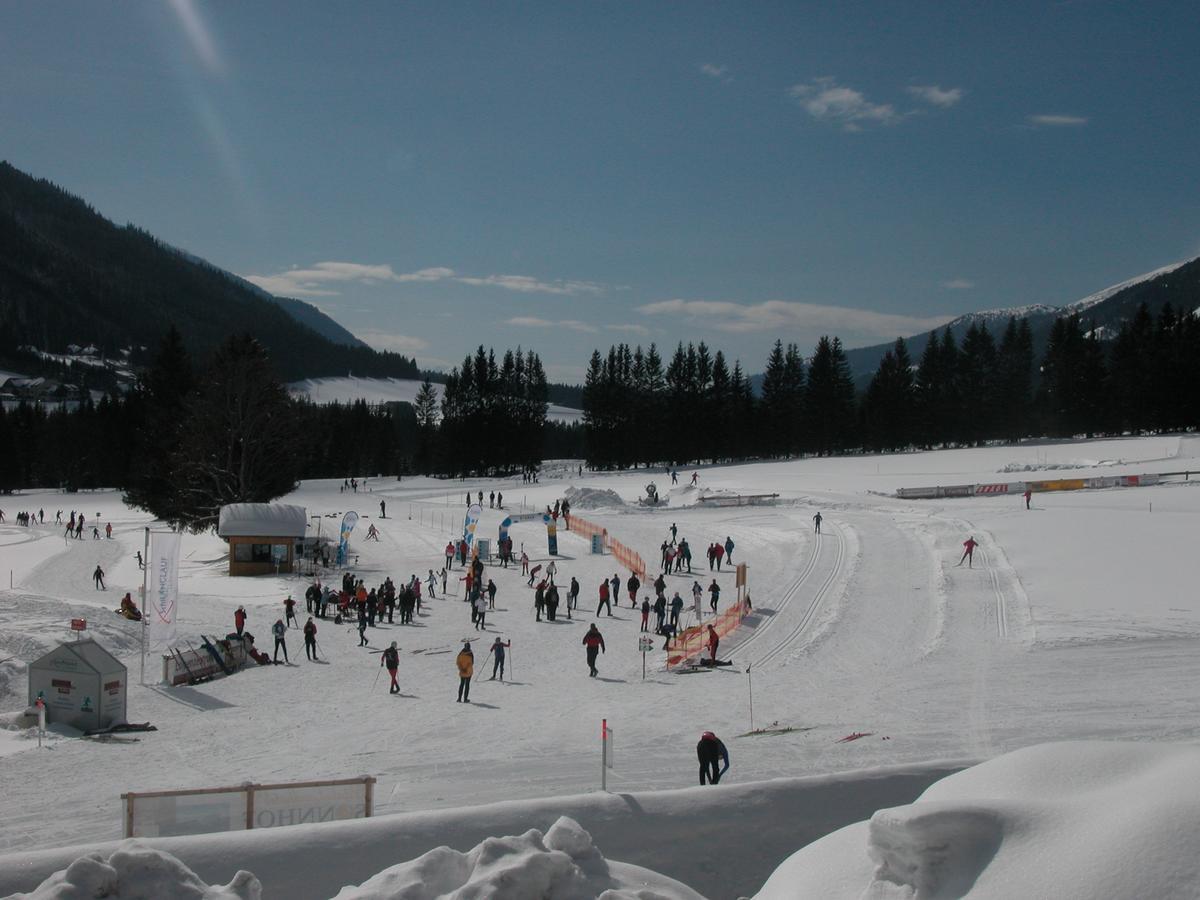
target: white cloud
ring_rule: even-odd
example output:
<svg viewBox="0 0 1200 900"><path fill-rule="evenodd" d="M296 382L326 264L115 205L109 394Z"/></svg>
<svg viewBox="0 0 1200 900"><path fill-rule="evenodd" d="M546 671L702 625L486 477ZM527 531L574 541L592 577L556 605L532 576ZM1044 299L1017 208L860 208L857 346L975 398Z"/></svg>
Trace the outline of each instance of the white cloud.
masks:
<svg viewBox="0 0 1200 900"><path fill-rule="evenodd" d="M643 325L635 324L611 324L604 327L610 330L620 332L625 332L644 336L649 334L649 329Z"/></svg>
<svg viewBox="0 0 1200 900"><path fill-rule="evenodd" d="M1055 127L1076 127L1086 125L1089 121L1087 117L1071 115L1053 114L1039 114L1029 116L1028 120L1031 124L1036 125Z"/></svg>
<svg viewBox="0 0 1200 900"><path fill-rule="evenodd" d="M244 275L246 280L277 296L305 297L338 296L336 285L350 282L368 285L384 283L430 283L448 281L474 286L494 287L521 293L542 293L558 295L598 294L603 292L603 286L593 282L570 280L545 281L530 276L505 274L482 276L459 275L453 268L433 267L398 274L389 264L367 264L339 261L318 262L307 268L294 268L272 275Z"/></svg>
<svg viewBox="0 0 1200 900"><path fill-rule="evenodd" d="M957 278L942 282L942 287L949 290L968 290L975 287L975 283L967 279Z"/></svg>
<svg viewBox="0 0 1200 900"><path fill-rule="evenodd" d="M788 89L788 94L807 112L816 119L840 124L846 131L861 131L863 124L891 124L902 118L892 105L872 103L860 91L838 84L833 77L813 78L809 83L794 85Z"/></svg>
<svg viewBox="0 0 1200 900"><path fill-rule="evenodd" d="M719 65L711 63L706 63L699 66L699 71L703 74L714 79L726 82L732 81L732 77L729 73L729 67L726 65Z"/></svg>
<svg viewBox="0 0 1200 900"><path fill-rule="evenodd" d="M946 108L956 105L962 98L966 92L961 88L954 88L944 89L937 85L914 85L907 88L907 92L914 97L922 101L935 106Z"/></svg>
<svg viewBox="0 0 1200 900"><path fill-rule="evenodd" d="M418 337L394 333L371 330L372 331L358 331L355 335L375 349L391 351L411 356L429 347L428 341Z"/></svg>
<svg viewBox="0 0 1200 900"><path fill-rule="evenodd" d="M594 326L578 320L549 320L542 318L530 316L521 316L508 319L505 324L516 327L531 328L556 328L567 329L587 333L595 333L598 329Z"/></svg>
<svg viewBox="0 0 1200 900"><path fill-rule="evenodd" d="M901 334L912 334L935 328L949 321L951 317L916 317L845 307L777 300L751 304L716 301L673 299L641 306L637 310L646 315L663 315L682 316L698 323L708 322L715 330L737 333L796 330L824 333L852 334L857 338L871 338L886 339Z"/></svg>

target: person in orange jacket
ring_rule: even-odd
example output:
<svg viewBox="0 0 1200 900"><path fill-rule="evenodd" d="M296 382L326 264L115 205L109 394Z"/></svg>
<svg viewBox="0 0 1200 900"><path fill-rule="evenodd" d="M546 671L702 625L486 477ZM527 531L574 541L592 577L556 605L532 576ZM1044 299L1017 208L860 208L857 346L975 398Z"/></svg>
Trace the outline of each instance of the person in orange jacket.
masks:
<svg viewBox="0 0 1200 900"><path fill-rule="evenodd" d="M460 679L457 702L470 703L469 695L471 680L474 673L474 656L469 642L464 642L463 648L456 657L456 665Z"/></svg>

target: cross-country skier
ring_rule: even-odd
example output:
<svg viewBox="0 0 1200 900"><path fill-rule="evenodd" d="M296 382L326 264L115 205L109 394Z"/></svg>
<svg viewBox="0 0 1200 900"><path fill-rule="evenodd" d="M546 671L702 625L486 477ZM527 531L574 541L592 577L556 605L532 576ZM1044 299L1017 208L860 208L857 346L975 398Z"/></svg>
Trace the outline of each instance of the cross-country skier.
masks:
<svg viewBox="0 0 1200 900"><path fill-rule="evenodd" d="M495 610L495 599L497 591L497 587L492 579L489 579L487 583L486 589L488 597L488 608Z"/></svg>
<svg viewBox="0 0 1200 900"><path fill-rule="evenodd" d="M540 563L529 570L528 586L532 587L536 579L542 568Z"/></svg>
<svg viewBox="0 0 1200 900"><path fill-rule="evenodd" d="M720 592L720 588L715 578L709 587L710 599L710 604L711 610L715 613L717 612Z"/></svg>
<svg viewBox="0 0 1200 900"><path fill-rule="evenodd" d="M581 642L586 648L586 653L590 676L595 677L598 673L596 666L597 653L606 652L603 638L596 625L592 623Z"/></svg>
<svg viewBox="0 0 1200 900"><path fill-rule="evenodd" d="M601 609L606 608L608 616L612 617L610 598L610 583L606 580L602 580L599 587L599 601L595 615L599 617Z"/></svg>
<svg viewBox="0 0 1200 900"><path fill-rule="evenodd" d="M958 566L962 565L963 561L968 561L968 568L973 568L973 551L978 546L978 542L971 535L967 541L963 542L964 552Z"/></svg>
<svg viewBox="0 0 1200 900"><path fill-rule="evenodd" d="M670 527L671 537L671 542L673 545L676 541L677 533L677 525L673 521Z"/></svg>
<svg viewBox="0 0 1200 900"><path fill-rule="evenodd" d="M100 564L97 565L93 573L93 578L96 590L106 590L104 579L105 574Z"/></svg>
<svg viewBox="0 0 1200 900"><path fill-rule="evenodd" d="M428 573L427 585L430 599L436 599L436 593L435 589L436 583L436 579L433 570L429 568Z"/></svg>
<svg viewBox="0 0 1200 900"><path fill-rule="evenodd" d="M400 693L397 677L399 658L397 644L394 640L389 647L385 649L381 655L381 666L386 667L390 677L390 682L389 693Z"/></svg>
<svg viewBox="0 0 1200 900"><path fill-rule="evenodd" d="M715 662L720 639L713 625L708 625L707 643L710 653L710 659Z"/></svg>
<svg viewBox="0 0 1200 900"><path fill-rule="evenodd" d="M469 696L471 680L474 673L474 661L473 652L469 642L464 642L463 648L456 657L456 665L460 680L458 690L457 702L470 703Z"/></svg>
<svg viewBox="0 0 1200 900"><path fill-rule="evenodd" d="M477 630L485 630L485 618L488 607L487 599L481 591L473 600L476 615L475 620L475 626Z"/></svg>
<svg viewBox="0 0 1200 900"><path fill-rule="evenodd" d="M574 575L571 580L568 593L567 604L568 618L571 619L571 613L577 606L577 602L580 589L580 585Z"/></svg>
<svg viewBox="0 0 1200 900"><path fill-rule="evenodd" d="M498 672L500 681L503 681L504 675L506 648L511 647L511 641L505 642L497 635L489 651L493 656L494 660L493 667L493 674L489 680L496 680Z"/></svg>
<svg viewBox="0 0 1200 900"><path fill-rule="evenodd" d="M700 785L706 784L706 776L708 782L714 785L718 784L721 777L729 768L729 753L723 742L710 731L705 731L697 745L697 754L699 762ZM718 771L718 760L723 761L723 767Z"/></svg>
<svg viewBox="0 0 1200 900"><path fill-rule="evenodd" d="M815 533L820 535L821 531L822 514L819 511L812 517L814 522L815 528Z"/></svg>
<svg viewBox="0 0 1200 900"><path fill-rule="evenodd" d="M317 627L311 616L309 616L303 630L305 645L306 657L313 661L317 660L317 650L316 641Z"/></svg>
<svg viewBox="0 0 1200 900"><path fill-rule="evenodd" d="M380 518L386 518L386 503L382 498L379 505L380 507Z"/></svg>
<svg viewBox="0 0 1200 900"><path fill-rule="evenodd" d="M526 552L522 550L520 561L521 563L521 573L523 576L528 574L529 568L529 558Z"/></svg>
<svg viewBox="0 0 1200 900"><path fill-rule="evenodd" d="M1028 509L1029 511L1031 502L1032 490L1027 487L1023 494L1024 499L1027 511Z"/></svg>
<svg viewBox="0 0 1200 900"><path fill-rule="evenodd" d="M610 580L610 598L619 605L619 595L621 583L618 573L614 573L613 577Z"/></svg>
<svg viewBox="0 0 1200 900"><path fill-rule="evenodd" d="M288 654L285 639L287 628L282 619L277 619L276 623L272 626L272 633L274 637L274 651L273 662L278 663L278 653L282 648L285 658L285 663L289 663Z"/></svg>

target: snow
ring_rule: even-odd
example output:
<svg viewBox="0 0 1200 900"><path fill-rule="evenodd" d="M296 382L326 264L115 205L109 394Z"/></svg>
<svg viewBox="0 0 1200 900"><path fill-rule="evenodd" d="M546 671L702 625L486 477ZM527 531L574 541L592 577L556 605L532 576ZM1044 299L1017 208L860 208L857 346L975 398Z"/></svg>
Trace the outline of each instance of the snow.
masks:
<svg viewBox="0 0 1200 900"><path fill-rule="evenodd" d="M1185 260L1159 268L1111 286L1068 304L1062 310L1065 315L1080 313L1104 301L1122 290L1172 272L1186 264L1191 260Z"/></svg>
<svg viewBox="0 0 1200 900"><path fill-rule="evenodd" d="M572 488L567 489L564 493L565 498L570 502L572 509L614 509L623 507L625 503L622 497L613 490L598 488Z"/></svg>
<svg viewBox="0 0 1200 900"><path fill-rule="evenodd" d="M574 619L535 623L530 590L517 571L488 567L500 591L475 656L481 674L468 705L455 703L454 648L475 633L461 599L427 601L414 626L384 625L368 633L374 650L359 650L348 628L319 620L320 664L305 661L297 631L287 639L295 667L262 667L194 687L160 687L155 655L140 686L137 626L110 612L143 579L134 557L149 517L124 506L116 492L71 495L31 491L0 501L10 521L0 526L0 573L10 569L13 589L0 592L0 656L27 663L69 635L68 620L84 616L92 636L130 667L129 715L160 730L104 744L56 735L47 751L16 730L0 729L6 803L0 832L0 893L31 889L76 857L121 838L121 792L375 775L375 820L158 841L210 883L226 883L243 867L271 885L299 885L289 896L324 896L445 844L464 854L488 836L520 835L570 814L609 857L661 871L708 897L752 894L785 857L808 842L885 808L910 804L933 779L881 796L871 778L934 760L979 761L1053 741L1132 741L1165 751L1200 735L1200 699L1194 689L1200 606L1193 602L1200 561L1192 546L1200 519L1200 493L1192 483L1036 495L1028 512L1019 496L900 501L896 487L995 481L1007 466L1037 466L1082 476L1197 471L1200 437L1173 435L701 467L699 489L679 485L665 510L637 506L647 483L668 484L662 470L577 474L573 464L548 465L536 486L513 480L368 479L355 494L339 491L342 479L306 482L281 502L303 506L327 534L350 508L381 529L379 543L352 536L355 571L370 585L439 567L447 538L461 530L466 492L503 490L506 510L484 508L478 534L492 537L505 514L542 510L570 488L619 496L585 515L644 557L653 572L671 522L695 549L732 536L735 562L746 561L755 614L719 648L736 666L692 675L668 673L660 651L649 654L643 683L636 617L627 604L598 620L607 644L598 679L588 679L580 639L595 610L596 586L620 567L558 524L559 582L577 576L584 589ZM180 634L226 633L239 603L250 612L249 629L264 641L288 594L299 597L306 582L293 577L228 578L223 541L209 533L182 537ZM115 529L113 540L65 541L59 527L11 525L13 511L74 506ZM307 829L326 836L336 829L366 848L337 884L317 880ZM702 730L714 730L729 745L733 766L718 788L696 788L695 742ZM791 784L853 772L837 804L799 800ZM512 526L515 548L546 564L545 528L535 517ZM400 643L402 697L388 697L376 652L393 639ZM710 508L695 501L702 494L781 494L775 507ZM717 579L726 605L736 598L732 571L668 576L668 594ZM24 708L22 670L0 668L0 714ZM617 730L608 795L599 792L599 719ZM496 635L513 641L506 682L491 682L486 649ZM750 736L750 687L756 727L775 720L794 729ZM957 565L968 534L980 542L972 567ZM109 591L94 591L89 574L99 561L108 573ZM396 846L398 829L409 835L403 856L378 851ZM816 511L825 517L822 536L812 530ZM728 840L737 853L707 854ZM374 515L385 498L390 518Z"/></svg>
<svg viewBox="0 0 1200 900"><path fill-rule="evenodd" d="M274 537L304 537L308 522L306 511L303 507L288 504L270 503L238 503L222 506L219 515L218 532L222 537L245 536Z"/></svg>
<svg viewBox="0 0 1200 900"><path fill-rule="evenodd" d="M392 378L359 378L349 376L342 378L314 378L291 383L287 386L294 396L306 396L315 403L351 403L357 400L363 400L369 403L402 402L413 403L423 383L421 380ZM548 419L569 424L582 420L582 410L550 404L547 413ZM432 387L440 400L442 385L434 383Z"/></svg>
<svg viewBox="0 0 1200 900"><path fill-rule="evenodd" d="M915 803L877 811L869 821L847 827L800 850L781 865L756 896L756 900L789 900L796 897L868 897L880 900L946 897L1005 900L1014 897L1108 898L1151 897L1161 900L1195 897L1200 874L1200 795L1192 788L1200 774L1200 748L1190 745L1097 742L1048 743L1009 753L936 782Z"/></svg>

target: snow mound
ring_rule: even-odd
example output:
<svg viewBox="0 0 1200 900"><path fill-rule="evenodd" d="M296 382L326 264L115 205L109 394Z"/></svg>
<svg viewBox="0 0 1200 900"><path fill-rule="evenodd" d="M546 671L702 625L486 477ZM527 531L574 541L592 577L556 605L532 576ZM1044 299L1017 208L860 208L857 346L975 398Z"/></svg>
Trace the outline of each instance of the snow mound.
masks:
<svg viewBox="0 0 1200 900"><path fill-rule="evenodd" d="M702 900L699 895L681 883L636 866L606 861L594 845L590 836L577 822L565 816L558 819L544 835L534 828L518 836L488 838L465 854L447 847L435 848L417 859L385 869L358 887L344 887L334 900L434 900L438 898L494 898L500 900L545 897L557 900Z"/></svg>
<svg viewBox="0 0 1200 900"><path fill-rule="evenodd" d="M565 496L573 509L586 509L617 508L625 506L624 500L614 490L583 487L579 488L571 487L566 490Z"/></svg>
<svg viewBox="0 0 1200 900"><path fill-rule="evenodd" d="M1189 745L1074 742L1038 745L1002 756L936 782L912 805L877 811L869 822L849 826L794 853L767 881L755 900L780 900L802 896L871 898L875 900L917 900L937 898L1085 897L1100 898L1153 897L1159 900L1193 897L1200 882L1200 793L1185 787L1200 779L1200 747Z"/></svg>
<svg viewBox="0 0 1200 900"><path fill-rule="evenodd" d="M91 900L96 897L111 900L151 900L170 897L174 900L260 900L262 890L258 879L248 872L238 871L231 882L224 886L209 886L177 858L168 853L150 848L135 840L125 842L105 860L101 854L94 853L78 858L65 870L55 873L32 892L13 895L12 900Z"/></svg>
<svg viewBox="0 0 1200 900"><path fill-rule="evenodd" d="M1080 470L1084 469L1125 465L1128 461L1120 459L1107 460L1085 459L1073 459L1061 462L1009 463L997 470L1002 473L1016 473L1055 470Z"/></svg>

